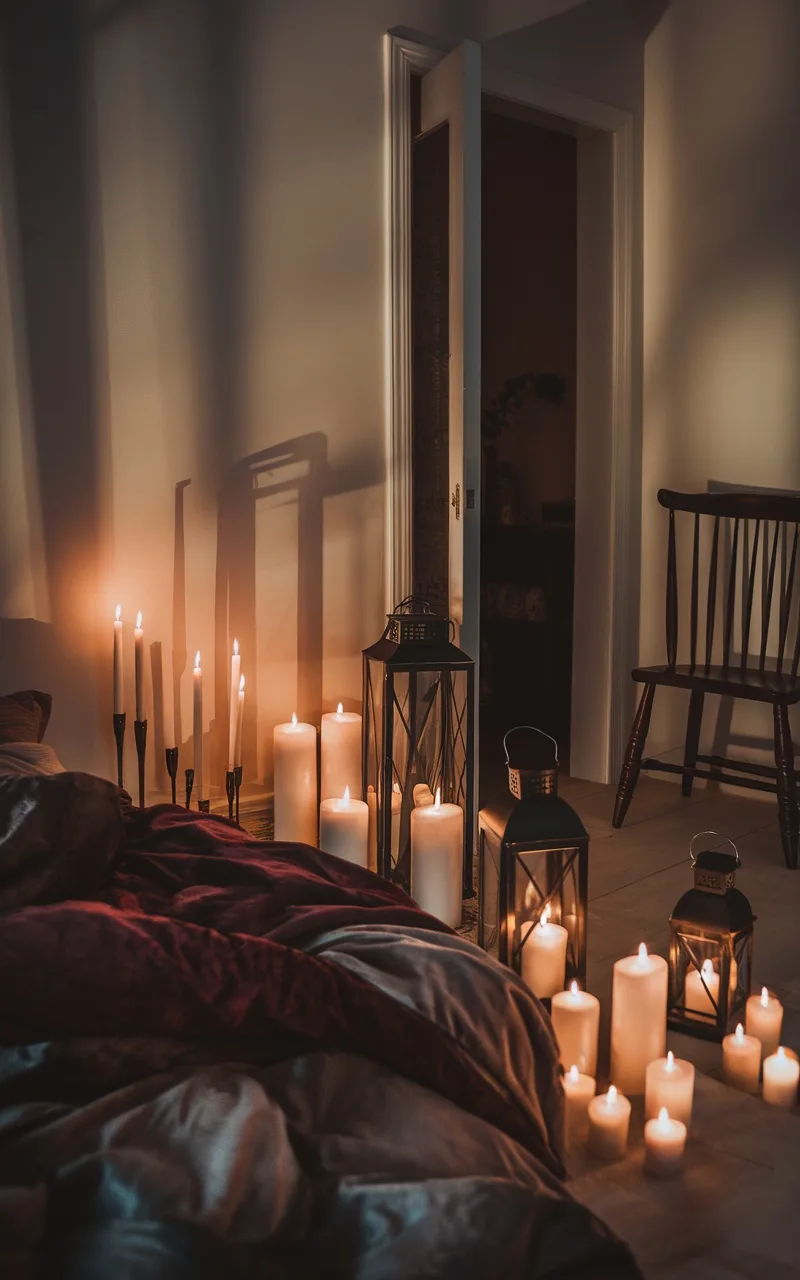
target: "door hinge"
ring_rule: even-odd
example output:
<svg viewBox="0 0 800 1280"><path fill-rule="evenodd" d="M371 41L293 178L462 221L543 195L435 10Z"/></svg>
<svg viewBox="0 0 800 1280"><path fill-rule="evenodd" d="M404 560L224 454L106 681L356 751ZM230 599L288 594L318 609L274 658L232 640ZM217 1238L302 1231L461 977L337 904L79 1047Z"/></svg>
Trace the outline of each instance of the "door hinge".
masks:
<svg viewBox="0 0 800 1280"><path fill-rule="evenodd" d="M460 484L456 484L455 490L451 495L451 505L454 509L456 521L460 519L460 504L461 500L460 495Z"/></svg>

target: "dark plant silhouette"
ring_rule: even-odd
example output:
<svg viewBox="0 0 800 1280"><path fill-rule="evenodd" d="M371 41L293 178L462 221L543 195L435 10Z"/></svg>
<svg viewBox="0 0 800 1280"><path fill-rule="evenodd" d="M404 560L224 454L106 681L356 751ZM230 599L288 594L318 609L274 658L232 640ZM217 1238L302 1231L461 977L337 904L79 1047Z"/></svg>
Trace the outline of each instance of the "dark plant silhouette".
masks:
<svg viewBox="0 0 800 1280"><path fill-rule="evenodd" d="M567 379L558 374L529 372L507 379L497 396L490 401L483 413L481 431L484 443L496 441L507 428L531 392L537 400L556 405L562 404L566 393Z"/></svg>

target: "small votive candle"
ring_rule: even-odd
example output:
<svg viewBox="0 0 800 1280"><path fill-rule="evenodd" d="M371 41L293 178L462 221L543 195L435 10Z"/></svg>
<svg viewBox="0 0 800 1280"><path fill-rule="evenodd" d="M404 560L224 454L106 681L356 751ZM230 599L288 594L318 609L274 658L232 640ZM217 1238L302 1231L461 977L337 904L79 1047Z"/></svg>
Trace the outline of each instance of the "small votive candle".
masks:
<svg viewBox="0 0 800 1280"><path fill-rule="evenodd" d="M563 1084L565 1099L565 1125L567 1149L573 1150L585 1143L588 1131L588 1109L596 1091L596 1083L593 1076L580 1073L576 1065L572 1065L564 1075Z"/></svg>
<svg viewBox="0 0 800 1280"><path fill-rule="evenodd" d="M760 995L749 996L746 1005L745 1029L748 1035L754 1037L760 1041L762 1047L761 1054L762 1058L766 1058L774 1054L779 1046L783 1019L783 1007L777 997L771 995L766 987L762 987Z"/></svg>
<svg viewBox="0 0 800 1280"><path fill-rule="evenodd" d="M596 997L579 989L577 983L573 981L568 991L558 991L552 996L551 1011L551 1021L559 1046L561 1064L565 1067L574 1063L582 1073L592 1077L596 1075L599 1016L599 1002Z"/></svg>
<svg viewBox="0 0 800 1280"><path fill-rule="evenodd" d="M704 959L700 971L692 967L687 974L685 986L685 1007L688 1015L701 1014L716 1017L719 1000L719 974L715 971L711 959Z"/></svg>
<svg viewBox="0 0 800 1280"><path fill-rule="evenodd" d="M735 1033L725 1036L722 1042L723 1066L723 1076L727 1084L749 1093L757 1094L758 1089L761 1054L761 1042L753 1036L745 1034L742 1024L737 1025Z"/></svg>
<svg viewBox="0 0 800 1280"><path fill-rule="evenodd" d="M794 1055L780 1045L775 1053L763 1061L763 1097L765 1102L784 1108L792 1108L797 1104L798 1084L800 1077L800 1063Z"/></svg>
<svg viewBox="0 0 800 1280"><path fill-rule="evenodd" d="M606 1094L596 1096L589 1102L588 1111L589 1130L588 1147L596 1155L607 1161L621 1159L624 1155L627 1147L631 1110L631 1102L611 1084Z"/></svg>
<svg viewBox="0 0 800 1280"><path fill-rule="evenodd" d="M671 1118L666 1107L661 1107L656 1118L647 1120L644 1129L645 1155L645 1171L655 1176L664 1177L673 1176L679 1172L683 1164L687 1133L687 1126L679 1120Z"/></svg>
<svg viewBox="0 0 800 1280"><path fill-rule="evenodd" d="M645 1100L645 1120L656 1119L664 1107L673 1120L681 1121L688 1129L691 1122L695 1081L695 1068L693 1064L685 1060L675 1058L673 1052L669 1051L666 1057L657 1059L649 1064L646 1071Z"/></svg>

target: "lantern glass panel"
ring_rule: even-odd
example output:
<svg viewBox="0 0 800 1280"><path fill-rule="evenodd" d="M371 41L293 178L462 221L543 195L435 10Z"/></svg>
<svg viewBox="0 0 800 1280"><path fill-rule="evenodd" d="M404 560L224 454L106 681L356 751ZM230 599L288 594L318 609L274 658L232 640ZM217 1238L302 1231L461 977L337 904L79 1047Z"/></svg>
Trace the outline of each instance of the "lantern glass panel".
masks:
<svg viewBox="0 0 800 1280"><path fill-rule="evenodd" d="M732 1023L743 1019L747 997L750 991L752 932L720 935L708 930L673 922L670 946L670 973L669 1024L674 1029L683 1029L699 1036L720 1040L728 1031ZM710 964L713 974L707 973Z"/></svg>
<svg viewBox="0 0 800 1280"><path fill-rule="evenodd" d="M478 945L494 958L505 960L505 956L501 955L501 912L500 908L501 878L502 835L491 825L481 821L479 835L479 882Z"/></svg>
<svg viewBox="0 0 800 1280"><path fill-rule="evenodd" d="M377 871L408 889L410 882L410 814L415 805L415 787L427 786L431 796L421 796L416 802L429 802L439 789L442 803L458 804L465 812L465 844L472 839L470 767L472 750L470 718L473 674L472 665L432 667L421 665L396 667L367 655L365 663L364 779L368 803L375 806L374 840ZM465 867L472 864L465 847Z"/></svg>
<svg viewBox="0 0 800 1280"><path fill-rule="evenodd" d="M547 909L550 922L566 927L568 933L566 965L568 979L578 976L581 966L583 921L580 902L579 867L579 848L554 848L532 851L512 846L515 859L513 967L520 970L519 952L530 934L529 921L531 926L538 923Z"/></svg>

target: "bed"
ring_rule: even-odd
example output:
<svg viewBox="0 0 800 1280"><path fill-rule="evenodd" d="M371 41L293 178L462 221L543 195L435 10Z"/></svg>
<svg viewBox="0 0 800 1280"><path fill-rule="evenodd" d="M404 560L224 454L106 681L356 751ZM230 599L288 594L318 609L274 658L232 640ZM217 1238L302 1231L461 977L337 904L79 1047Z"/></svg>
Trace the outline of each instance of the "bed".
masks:
<svg viewBox="0 0 800 1280"><path fill-rule="evenodd" d="M544 1011L519 980L371 873L303 845L259 844L225 819L161 805L139 811L112 783L79 772L0 773L0 1273L5 1278L303 1277L323 1276L391 1280L402 1277L619 1278L640 1275L626 1247L565 1191L561 1146L562 1096L553 1035Z"/></svg>

